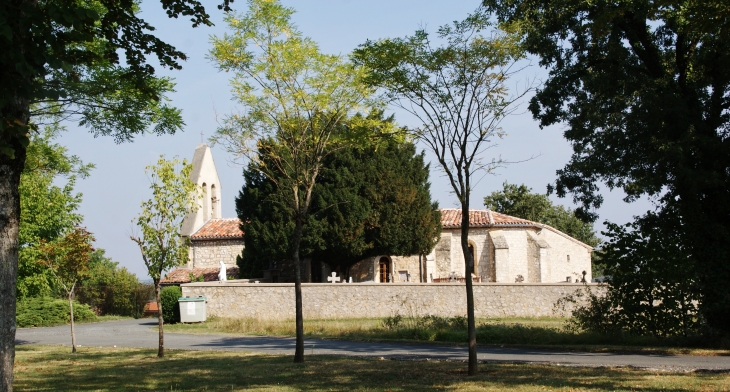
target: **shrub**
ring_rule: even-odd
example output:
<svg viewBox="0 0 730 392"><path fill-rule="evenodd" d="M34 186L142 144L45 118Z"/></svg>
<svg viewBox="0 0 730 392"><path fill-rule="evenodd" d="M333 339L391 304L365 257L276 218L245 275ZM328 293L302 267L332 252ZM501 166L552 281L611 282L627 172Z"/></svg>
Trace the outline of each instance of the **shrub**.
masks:
<svg viewBox="0 0 730 392"><path fill-rule="evenodd" d="M70 321L69 305L67 300L63 299L55 299L47 297L36 297L23 299L17 303L16 318L17 327L39 327L61 325L69 323ZM86 305L74 301L74 321L92 321L96 319L95 313Z"/></svg>
<svg viewBox="0 0 730 392"><path fill-rule="evenodd" d="M180 322L180 314L178 302L179 296L180 298L182 294L180 286L170 286L162 288L160 295L161 309L164 323L171 324Z"/></svg>

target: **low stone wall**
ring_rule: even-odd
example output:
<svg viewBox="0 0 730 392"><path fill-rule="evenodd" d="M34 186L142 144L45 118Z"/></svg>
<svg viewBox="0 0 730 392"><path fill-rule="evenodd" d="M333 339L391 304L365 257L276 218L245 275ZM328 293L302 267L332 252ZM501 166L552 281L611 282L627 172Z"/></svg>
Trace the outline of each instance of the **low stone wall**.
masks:
<svg viewBox="0 0 730 392"><path fill-rule="evenodd" d="M405 317L429 315L448 316L466 316L466 297L464 283L393 283L387 284L369 283L335 284L310 283L302 285L304 318L311 319L351 318L380 318L399 314ZM290 319L295 318L295 301L294 284L246 283L230 281L223 283L214 282L182 284L182 296L206 296L207 315L237 318ZM477 317L543 317L568 315L571 307L559 311L554 305L558 300L582 288L589 287L595 292L603 289L595 284L582 285L576 284L530 284L474 283L475 313Z"/></svg>

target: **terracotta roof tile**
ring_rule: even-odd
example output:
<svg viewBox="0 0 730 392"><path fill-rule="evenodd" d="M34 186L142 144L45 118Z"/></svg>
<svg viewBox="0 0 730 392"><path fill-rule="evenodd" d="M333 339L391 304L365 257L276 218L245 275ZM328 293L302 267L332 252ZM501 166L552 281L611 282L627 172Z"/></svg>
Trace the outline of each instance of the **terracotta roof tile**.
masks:
<svg viewBox="0 0 730 392"><path fill-rule="evenodd" d="M228 218L224 219L212 219L205 223L201 228L191 235L191 240L230 239L243 238L244 234L240 227L240 220L236 218Z"/></svg>
<svg viewBox="0 0 730 392"><path fill-rule="evenodd" d="M218 275L220 271L220 267L212 267L210 268L195 268L191 269L183 268L178 268L170 272L161 280L161 284L172 284L191 283L191 273L196 279L202 276L204 282L214 281L218 281ZM238 266L233 266L231 267L227 267L226 272L227 276L237 277L239 270Z"/></svg>
<svg viewBox="0 0 730 392"><path fill-rule="evenodd" d="M488 210L469 210L469 217L470 227L486 227L501 226L505 227L514 226L531 226L542 227L542 224L527 220L492 211ZM462 213L461 209L441 209L441 220L443 228L461 228Z"/></svg>

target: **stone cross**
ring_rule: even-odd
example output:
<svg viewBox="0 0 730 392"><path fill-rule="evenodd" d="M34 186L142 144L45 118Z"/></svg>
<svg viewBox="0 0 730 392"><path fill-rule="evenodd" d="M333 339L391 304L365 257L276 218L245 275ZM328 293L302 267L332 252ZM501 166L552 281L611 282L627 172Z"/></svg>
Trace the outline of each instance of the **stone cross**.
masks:
<svg viewBox="0 0 730 392"><path fill-rule="evenodd" d="M336 276L336 272L332 272L330 277L327 277L327 280L332 283L337 283L340 281L340 277Z"/></svg>

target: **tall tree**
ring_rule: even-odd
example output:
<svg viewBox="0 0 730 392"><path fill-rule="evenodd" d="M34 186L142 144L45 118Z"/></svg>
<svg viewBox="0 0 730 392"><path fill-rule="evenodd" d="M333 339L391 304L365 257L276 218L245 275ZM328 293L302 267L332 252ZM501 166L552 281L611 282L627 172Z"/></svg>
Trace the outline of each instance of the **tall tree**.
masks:
<svg viewBox="0 0 730 392"><path fill-rule="evenodd" d="M24 169L21 175L21 181L19 190L21 209L19 233L19 258L17 291L19 298L31 296L51 296L56 286L48 268L41 263L42 257L39 247L41 241L53 242L82 222L82 217L77 211L82 195L73 191L76 179L86 177L93 165L82 163L77 157L68 155L66 148L54 142L65 129L52 123L37 134L31 135ZM57 185L65 180L65 184Z"/></svg>
<svg viewBox="0 0 730 392"><path fill-rule="evenodd" d="M438 46L426 31L420 30L411 37L366 42L356 50L353 57L356 63L367 66L370 70L367 80L371 84L382 89L389 100L418 118L422 123L421 127L413 130L413 134L432 151L446 175L462 208L461 245L465 263L465 276L470 277L473 271L474 260L468 248L469 206L473 177L479 171L490 172L500 164L499 158L485 159L486 150L494 146L493 139L502 136L500 121L514 109L513 103L522 95L511 96L504 83L514 71L514 64L523 57L516 36L493 29L488 36L482 34L491 27L486 15L476 12L460 22L440 27L437 33ZM466 286L469 350L468 375L477 374L476 335L474 312L474 300L471 279L466 279Z"/></svg>
<svg viewBox="0 0 730 392"><path fill-rule="evenodd" d="M155 133L173 133L182 125L179 112L165 105L164 98L172 86L168 80L154 77L154 68L146 62L147 55L153 55L165 68L180 68L178 62L186 56L150 33L154 28L137 16L138 6L135 1L91 0L57 0L51 1L9 0L0 2L0 116L0 390L12 391L15 332L16 285L18 261L18 237L20 214L19 186L30 136L39 123L31 117L54 113L75 117L96 134L111 135L118 141L130 140L134 135L146 132L153 124ZM194 26L212 24L200 2L195 0L160 0L169 17L190 16ZM227 9L229 0L223 0L222 8Z"/></svg>
<svg viewBox="0 0 730 392"><path fill-rule="evenodd" d="M532 100L529 108L542 126L566 122L565 138L573 145L573 154L569 163L559 172L555 188L560 197L569 193L583 205L581 212L594 219L591 209L603 203L598 187L601 182L610 189L619 188L626 192L628 202L647 196L656 200L658 219L647 219L658 226L672 221L681 222L680 249L690 264L701 294L700 311L710 325L730 333L730 290L726 289L730 276L730 243L726 240L730 234L730 70L730 9L725 1L612 1L564 0L547 2L540 0L484 0L485 6L503 22L512 24L522 31L526 50L540 57L540 63L550 71L548 79Z"/></svg>
<svg viewBox="0 0 730 392"><path fill-rule="evenodd" d="M244 15L229 15L226 20L233 33L220 37L214 37L211 55L221 70L236 72L232 83L236 97L245 108L244 113L228 116L213 140L223 143L232 152L258 163L255 167L288 195L286 201L291 207L294 229L290 243L291 259L295 267L296 336L295 362L302 362L304 357L301 280L300 244L312 201L312 191L321 170L324 158L335 149L363 139L356 132L362 130L371 131L381 125L365 116L355 116L351 122L374 123L369 126L341 127L342 120L365 108L371 89L358 82L364 72L338 56L322 54L313 40L303 37L290 20L293 10L271 0L250 0L248 12Z"/></svg>
<svg viewBox="0 0 730 392"><path fill-rule="evenodd" d="M141 236L129 236L139 246L148 274L152 278L155 288L156 301L160 307L160 282L163 272L177 266L184 264L188 259L188 242L180 233L182 222L186 215L197 210L198 186L189 179L193 164L188 164L186 160L180 161L176 158L171 161L165 160L162 155L156 165L147 167L146 172L150 177L152 194L152 198L142 203L142 211L136 220L137 225L141 232ZM164 357L164 336L162 310L158 314L158 330L159 334L158 357Z"/></svg>
<svg viewBox="0 0 730 392"><path fill-rule="evenodd" d="M313 190L313 199L310 216L305 224L300 251L300 257L328 263L334 269L338 267L343 273L353 264L365 258L384 254L399 255L428 254L434 247L440 231L440 214L435 203L431 202L428 182L429 168L424 162L423 153L417 155L413 143L391 142L377 148L348 148L337 151L325 158L320 177ZM245 276L257 276L273 261L289 260L288 240L293 230L288 204L282 202L282 191L256 169L250 168L244 172L245 184L236 200L237 211L245 234L246 249L238 263Z"/></svg>
<svg viewBox="0 0 730 392"><path fill-rule="evenodd" d="M90 256L93 250L92 245L95 237L85 229L77 227L67 233L57 241L50 243L44 241L41 245L41 252L43 256L43 261L66 294L69 302L70 324L72 347L72 353L76 353L76 343L74 325L73 303L74 293L78 283L88 277Z"/></svg>

